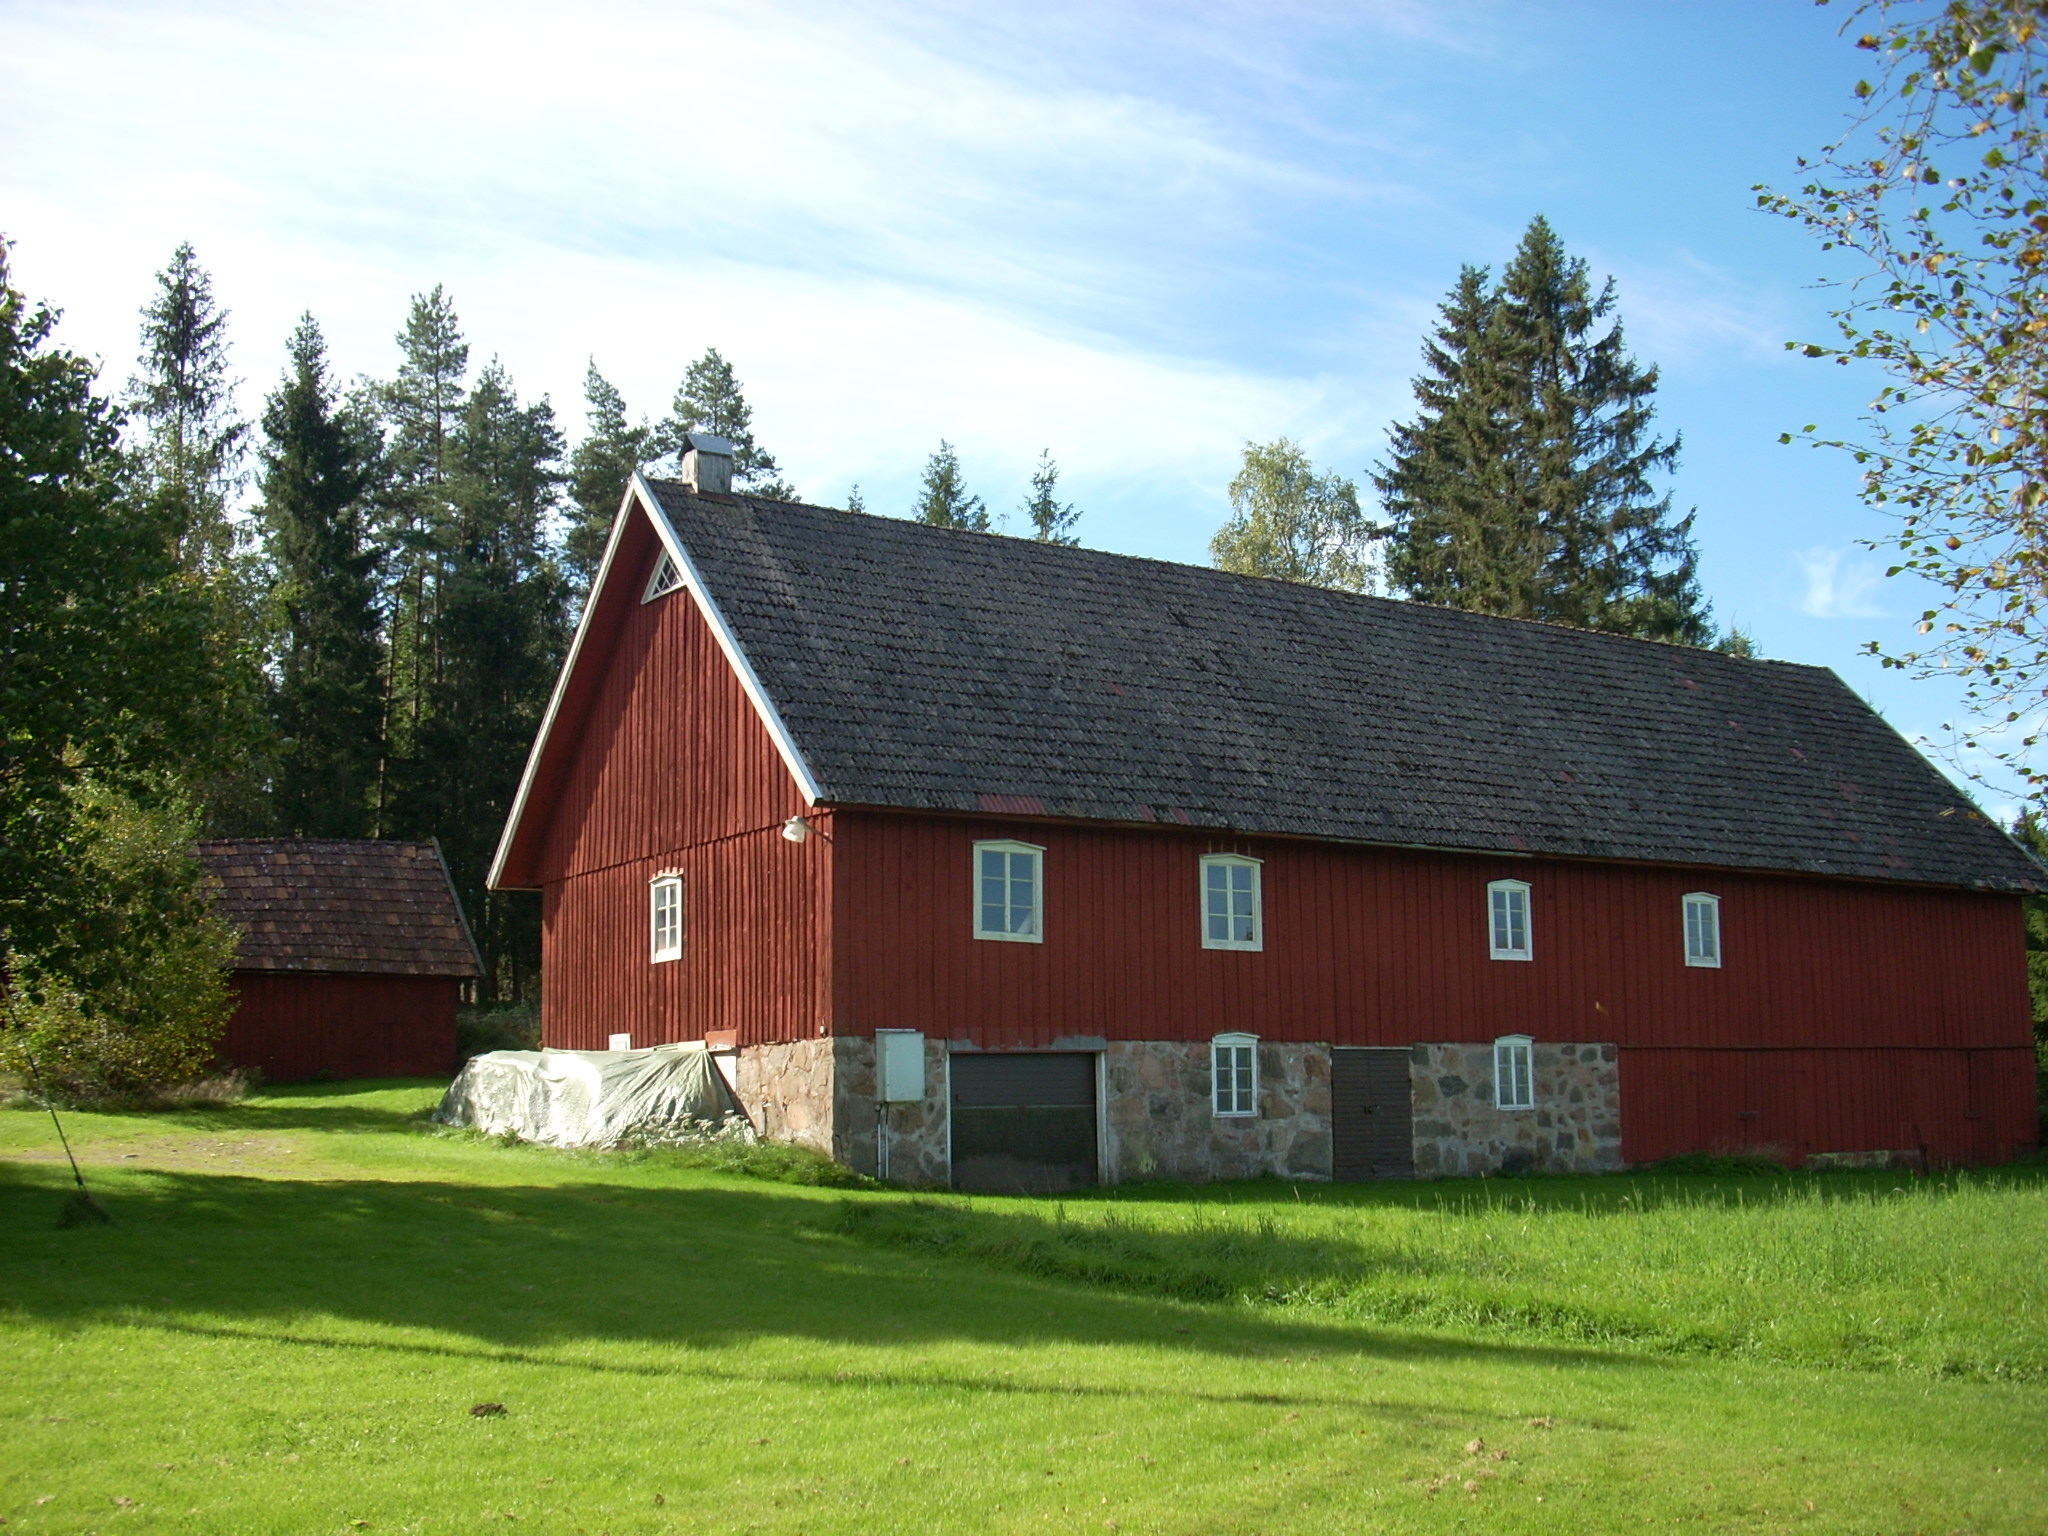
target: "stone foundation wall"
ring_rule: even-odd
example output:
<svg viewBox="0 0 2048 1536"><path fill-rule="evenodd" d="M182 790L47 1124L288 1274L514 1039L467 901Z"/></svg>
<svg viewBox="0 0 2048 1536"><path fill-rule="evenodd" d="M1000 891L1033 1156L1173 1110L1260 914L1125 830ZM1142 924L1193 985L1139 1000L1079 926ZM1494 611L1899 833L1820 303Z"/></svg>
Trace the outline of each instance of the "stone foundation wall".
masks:
<svg viewBox="0 0 2048 1536"><path fill-rule="evenodd" d="M1615 1044L1534 1044L1534 1109L1502 1111L1494 1106L1493 1044L1417 1044L1410 1053L1414 1155L1417 1177L1467 1176L1506 1171L1605 1172L1622 1168L1618 1052Z"/></svg>
<svg viewBox="0 0 2048 1536"><path fill-rule="evenodd" d="M1259 1043L1260 1109L1256 1118L1213 1115L1209 1042L1112 1041L1102 1055L1106 1097L1103 1182L1157 1179L1200 1181L1261 1177L1328 1179L1332 1171L1330 1052L1327 1044ZM1605 1172L1622 1167L1618 1053L1614 1044L1535 1044L1535 1108L1521 1112L1494 1107L1492 1043L1415 1045L1410 1058L1415 1170L1423 1178L1520 1171ZM864 1174L878 1171L874 1041L862 1036L744 1047L732 1065L736 1093L761 1137L812 1147ZM946 1041L925 1040L927 1094L922 1102L886 1106L891 1179L918 1187L950 1183Z"/></svg>
<svg viewBox="0 0 2048 1536"><path fill-rule="evenodd" d="M921 1102L887 1104L881 1124L886 1127L889 1147L888 1178L920 1188L950 1184L946 1056L947 1042L927 1037L924 1042L926 1096ZM878 1124L876 1112L876 1054L872 1037L839 1037L835 1099L836 1135L834 1157L860 1173L878 1174Z"/></svg>
<svg viewBox="0 0 2048 1536"><path fill-rule="evenodd" d="M834 1085L836 1074L832 1040L822 1039L742 1047L737 1053L728 1080L757 1134L764 1139L798 1144L837 1158L839 1154L835 1142Z"/></svg>
<svg viewBox="0 0 2048 1536"><path fill-rule="evenodd" d="M759 1136L809 1147L870 1176L878 1171L874 1041L869 1037L843 1037L749 1046L737 1050L728 1080ZM944 1041L925 1041L927 1095L922 1103L887 1105L886 1121L890 1134L890 1178L916 1186L941 1185L949 1182Z"/></svg>
<svg viewBox="0 0 2048 1536"><path fill-rule="evenodd" d="M1195 1181L1248 1178L1269 1174L1290 1178L1329 1179L1332 1169L1330 1062L1328 1046L1272 1042L1259 1044L1260 1103L1258 1117L1216 1117L1213 1108L1209 1042L1111 1041L1104 1058L1107 1115L1105 1183L1156 1178Z"/></svg>

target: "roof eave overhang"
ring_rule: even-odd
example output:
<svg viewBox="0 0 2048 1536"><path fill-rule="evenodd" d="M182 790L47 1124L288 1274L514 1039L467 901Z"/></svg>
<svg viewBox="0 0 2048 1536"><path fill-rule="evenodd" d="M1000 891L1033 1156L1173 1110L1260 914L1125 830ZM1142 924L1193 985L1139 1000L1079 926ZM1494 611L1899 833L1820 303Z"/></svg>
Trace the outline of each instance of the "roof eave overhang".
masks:
<svg viewBox="0 0 2048 1536"><path fill-rule="evenodd" d="M1215 822L1142 820L851 800L825 803L835 812L984 823L997 822L1169 835L1202 836L1222 841L1243 839L1474 859L1528 860L1614 866L1845 883L1888 889L1943 890L2020 898L2048 892L2048 878L2038 885L1998 879L1925 878L1761 864L1694 861L1640 854L1592 853L1557 849L1407 841Z"/></svg>

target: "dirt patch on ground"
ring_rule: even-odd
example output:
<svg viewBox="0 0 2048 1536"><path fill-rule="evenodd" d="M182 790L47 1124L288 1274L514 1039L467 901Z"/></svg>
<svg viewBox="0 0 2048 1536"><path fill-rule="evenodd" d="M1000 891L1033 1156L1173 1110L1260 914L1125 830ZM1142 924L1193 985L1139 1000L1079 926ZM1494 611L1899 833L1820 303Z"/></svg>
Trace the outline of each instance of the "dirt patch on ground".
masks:
<svg viewBox="0 0 2048 1536"><path fill-rule="evenodd" d="M134 1136L75 1146L81 1165L169 1171L232 1171L271 1176L300 1172L310 1160L302 1147L285 1137L207 1138L176 1134ZM48 1147L17 1149L1 1154L6 1160L29 1163L63 1163L64 1151L54 1144Z"/></svg>

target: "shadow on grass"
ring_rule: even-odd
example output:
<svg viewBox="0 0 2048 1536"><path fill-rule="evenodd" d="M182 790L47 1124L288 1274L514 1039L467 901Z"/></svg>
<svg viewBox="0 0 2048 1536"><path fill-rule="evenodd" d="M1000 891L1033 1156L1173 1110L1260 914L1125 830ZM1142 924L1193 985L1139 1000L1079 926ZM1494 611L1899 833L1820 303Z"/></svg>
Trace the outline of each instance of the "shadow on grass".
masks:
<svg viewBox="0 0 2048 1536"><path fill-rule="evenodd" d="M52 1227L63 1184L59 1169L0 1163L0 1296L8 1313L62 1326L122 1322L228 1336L379 1350L477 1353L569 1350L615 1342L706 1349L753 1337L783 1336L872 1348L957 1341L1018 1347L1148 1345L1230 1355L1491 1358L1640 1370L1656 1363L1573 1346L1458 1340L1213 1310L949 1264L933 1268L925 1255L855 1241L845 1233L847 1204L744 1189L584 1183L547 1187L425 1182L270 1180L202 1173L137 1171L102 1178L101 1197L116 1225L83 1232ZM326 1336L328 1319L433 1333L437 1338ZM683 1369L671 1355L656 1369Z"/></svg>

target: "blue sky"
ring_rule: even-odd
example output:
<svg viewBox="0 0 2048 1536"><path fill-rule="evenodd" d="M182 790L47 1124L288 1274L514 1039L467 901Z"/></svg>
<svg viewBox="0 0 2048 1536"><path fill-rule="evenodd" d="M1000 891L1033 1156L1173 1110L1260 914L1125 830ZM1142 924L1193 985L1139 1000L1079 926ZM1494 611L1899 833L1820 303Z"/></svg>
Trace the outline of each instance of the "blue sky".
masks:
<svg viewBox="0 0 2048 1536"><path fill-rule="evenodd" d="M25 288L66 308L65 338L125 379L152 273L185 237L215 272L253 414L300 309L320 318L342 373L388 373L409 294L446 283L481 362L493 353L578 430L584 357L593 354L638 410L659 414L689 358L716 344L741 371L763 441L806 497L836 503L857 480L871 511L907 511L924 458L944 436L994 510L1015 509L1040 448L1056 454L1088 544L1201 562L1242 443L1286 434L1362 485L1408 395L1423 332L1462 262L1501 263L1536 212L1617 286L1633 351L1661 367L1660 424L1684 435L1677 499L1698 509L1703 581L1720 618L1752 629L1768 655L1832 666L1910 736L1939 736L1955 691L1878 669L1863 644L1905 645L1924 602L1857 541L1884 534L1846 459L1776 442L1808 421L1847 429L1878 378L1787 355L1785 340L1827 337L1826 257L1802 230L1754 211L1753 183L1797 184L1796 160L1839 132L1862 57L1836 33L1848 11L1785 0L1304 5L588 4L576 6L0 3L0 214Z"/></svg>

